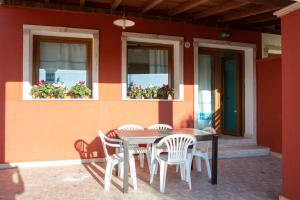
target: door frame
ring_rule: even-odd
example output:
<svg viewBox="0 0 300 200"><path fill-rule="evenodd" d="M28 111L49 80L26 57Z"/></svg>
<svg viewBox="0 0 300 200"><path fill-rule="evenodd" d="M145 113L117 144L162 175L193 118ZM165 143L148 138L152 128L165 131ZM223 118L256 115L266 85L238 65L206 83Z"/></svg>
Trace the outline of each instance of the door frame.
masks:
<svg viewBox="0 0 300 200"><path fill-rule="evenodd" d="M245 63L244 68L244 83L245 93L244 102L245 107L244 128L244 134L243 132L244 137L251 138L256 141L257 136L256 125L256 118L257 120L256 113L256 45L254 44L233 42L228 41L194 38L194 43L193 41L194 47L194 127L197 127L197 119L199 111L198 98L198 53L199 47L232 50L238 50L244 52L244 59Z"/></svg>

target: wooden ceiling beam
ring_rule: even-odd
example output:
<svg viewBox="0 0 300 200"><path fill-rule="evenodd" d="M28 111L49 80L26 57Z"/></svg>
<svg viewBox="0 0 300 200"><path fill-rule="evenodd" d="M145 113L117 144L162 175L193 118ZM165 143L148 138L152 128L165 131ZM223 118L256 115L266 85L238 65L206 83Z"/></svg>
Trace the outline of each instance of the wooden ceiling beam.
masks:
<svg viewBox="0 0 300 200"><path fill-rule="evenodd" d="M246 0L251 3L256 4L271 6L279 6L283 7L288 5L294 2L291 0Z"/></svg>
<svg viewBox="0 0 300 200"><path fill-rule="evenodd" d="M142 8L141 13L145 13L152 9L164 1L165 0L151 0Z"/></svg>
<svg viewBox="0 0 300 200"><path fill-rule="evenodd" d="M257 16L258 17L253 17L244 21L243 21L240 23L247 24L253 24L265 22L272 21L278 19L278 18L271 13L267 13L269 14L265 14Z"/></svg>
<svg viewBox="0 0 300 200"><path fill-rule="evenodd" d="M187 1L181 4L170 11L168 13L169 16L173 16L184 12L194 8L203 4L207 3L210 0L187 0Z"/></svg>
<svg viewBox="0 0 300 200"><path fill-rule="evenodd" d="M222 16L218 19L218 22L227 22L236 20L240 19L257 15L269 12L272 12L281 8L282 7L273 7L271 8L259 8L254 10L242 12L230 13L226 15Z"/></svg>
<svg viewBox="0 0 300 200"><path fill-rule="evenodd" d="M194 19L198 19L207 17L223 13L227 11L241 7L250 3L251 2L245 1L229 1L229 2L222 4L221 5L210 8L200 13L194 15Z"/></svg>
<svg viewBox="0 0 300 200"><path fill-rule="evenodd" d="M122 0L113 0L113 1L111 5L112 10L115 10L122 2Z"/></svg>

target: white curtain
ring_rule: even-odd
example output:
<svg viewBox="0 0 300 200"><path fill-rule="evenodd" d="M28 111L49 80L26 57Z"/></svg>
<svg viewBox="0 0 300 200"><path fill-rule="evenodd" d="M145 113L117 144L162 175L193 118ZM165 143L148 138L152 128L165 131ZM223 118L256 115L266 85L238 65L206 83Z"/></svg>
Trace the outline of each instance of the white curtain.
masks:
<svg viewBox="0 0 300 200"><path fill-rule="evenodd" d="M156 74L158 73L163 74L168 73L168 51L166 50L149 50L149 64L150 70L149 70L151 74Z"/></svg>
<svg viewBox="0 0 300 200"><path fill-rule="evenodd" d="M198 91L199 97L198 95L199 101L199 105L198 128L202 129L211 125L212 105L212 79L211 81L212 75L212 71L213 61L211 56L209 55L200 54L199 57L199 67L198 74L199 82L199 93Z"/></svg>
<svg viewBox="0 0 300 200"><path fill-rule="evenodd" d="M86 61L87 54L86 45L82 44L77 44L59 43L41 42L40 45L40 68L44 69L48 72L53 72L54 69L54 72L59 69L82 70L86 69Z"/></svg>
<svg viewBox="0 0 300 200"><path fill-rule="evenodd" d="M40 42L40 60L39 79L44 80L48 82L63 82L69 87L80 81L87 81L87 45L83 44L61 43L47 42Z"/></svg>

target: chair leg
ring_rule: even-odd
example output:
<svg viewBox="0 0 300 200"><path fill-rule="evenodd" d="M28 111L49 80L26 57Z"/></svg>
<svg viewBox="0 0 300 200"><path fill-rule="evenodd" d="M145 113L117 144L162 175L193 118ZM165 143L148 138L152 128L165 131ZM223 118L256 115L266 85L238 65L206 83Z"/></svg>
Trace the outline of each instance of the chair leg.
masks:
<svg viewBox="0 0 300 200"><path fill-rule="evenodd" d="M185 179L185 163L180 163L180 170L181 180L184 181Z"/></svg>
<svg viewBox="0 0 300 200"><path fill-rule="evenodd" d="M105 171L105 182L104 186L106 191L108 191L110 187L112 174L113 164L111 160L108 160L107 163Z"/></svg>
<svg viewBox="0 0 300 200"><path fill-rule="evenodd" d="M147 147L147 150L146 157L149 170L150 173L151 170L151 149L150 148L152 147Z"/></svg>
<svg viewBox="0 0 300 200"><path fill-rule="evenodd" d="M166 174L167 176L167 162L163 161L161 161L160 164L160 192L163 193L165 192Z"/></svg>
<svg viewBox="0 0 300 200"><path fill-rule="evenodd" d="M185 176L187 183L188 181L190 191L192 189L191 184L191 164L188 158L185 163L185 167L186 171L185 169L186 173L186 178Z"/></svg>
<svg viewBox="0 0 300 200"><path fill-rule="evenodd" d="M124 163L123 162L118 164L119 165L118 170L119 168L119 178L120 176L123 180L124 174Z"/></svg>
<svg viewBox="0 0 300 200"><path fill-rule="evenodd" d="M208 154L206 152L205 156L205 160L207 172L209 179L211 179L211 172L210 163L208 158Z"/></svg>
<svg viewBox="0 0 300 200"><path fill-rule="evenodd" d="M154 159L151 164L150 180L150 184L154 183L153 182L154 177L155 173L158 163L156 159Z"/></svg>
<svg viewBox="0 0 300 200"><path fill-rule="evenodd" d="M133 182L133 186L134 190L137 190L137 180L136 171L135 162L134 158L130 158L129 162L130 170L131 177Z"/></svg>
<svg viewBox="0 0 300 200"><path fill-rule="evenodd" d="M144 168L144 154L142 153L139 154L140 162L140 167L143 168Z"/></svg>
<svg viewBox="0 0 300 200"><path fill-rule="evenodd" d="M195 156L196 166L198 172L201 172L202 170L201 157L197 156Z"/></svg>

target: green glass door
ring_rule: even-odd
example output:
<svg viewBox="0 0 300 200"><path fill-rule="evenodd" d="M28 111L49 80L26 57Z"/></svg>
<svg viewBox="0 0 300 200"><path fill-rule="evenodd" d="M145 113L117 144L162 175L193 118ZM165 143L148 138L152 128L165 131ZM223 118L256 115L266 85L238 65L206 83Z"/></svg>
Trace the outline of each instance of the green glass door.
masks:
<svg viewBox="0 0 300 200"><path fill-rule="evenodd" d="M242 134L241 127L241 82L240 63L240 58L238 54L235 54L227 56L225 54L224 57L222 56L223 81L223 134L235 135L239 136Z"/></svg>

